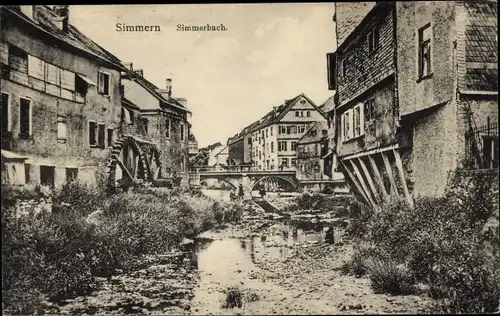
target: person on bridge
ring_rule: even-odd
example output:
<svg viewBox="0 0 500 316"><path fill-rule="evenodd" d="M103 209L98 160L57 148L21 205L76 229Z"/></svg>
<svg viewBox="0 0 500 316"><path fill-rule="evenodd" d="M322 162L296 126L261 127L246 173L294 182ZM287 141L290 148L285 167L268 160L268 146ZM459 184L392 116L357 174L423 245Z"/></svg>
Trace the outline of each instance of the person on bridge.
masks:
<svg viewBox="0 0 500 316"><path fill-rule="evenodd" d="M244 193L242 184L239 184L238 193L238 197L241 199L243 199L244 195Z"/></svg>

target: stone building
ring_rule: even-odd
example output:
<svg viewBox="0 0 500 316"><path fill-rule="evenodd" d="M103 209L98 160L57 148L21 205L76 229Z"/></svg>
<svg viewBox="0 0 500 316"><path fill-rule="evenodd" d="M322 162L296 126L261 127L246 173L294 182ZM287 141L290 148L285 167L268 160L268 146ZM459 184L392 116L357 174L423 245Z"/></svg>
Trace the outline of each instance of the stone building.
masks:
<svg viewBox="0 0 500 316"><path fill-rule="evenodd" d="M68 179L76 177L84 181L95 182L95 166L106 160L110 153L110 146L119 126L121 113L120 72L123 67L118 59L84 35L70 24L68 6L55 6L51 7L43 5L23 6L0 6L0 22L2 29L0 41L0 58L2 73L0 81L1 91L2 123L2 150L11 151L27 158L25 166L26 183L39 183L54 186L64 183Z"/></svg>
<svg viewBox="0 0 500 316"><path fill-rule="evenodd" d="M134 70L131 63L128 69L122 72L122 81L124 97L135 105L140 109L141 125L143 125L147 134L147 140L158 147L160 157L159 162L160 166L157 178L165 178L180 177L182 186L189 184L189 172L188 168L190 143L191 141L191 150L194 139L191 135L190 129L191 125L187 119L191 113L184 104L172 97L172 80L168 78L166 81L165 89L161 89L146 79L142 70Z"/></svg>
<svg viewBox="0 0 500 316"><path fill-rule="evenodd" d="M286 101L281 105L275 107L252 127L252 158L254 162L254 167L259 170L292 170L296 169L296 146L297 142L304 134L307 128L312 124L319 121L327 121L324 114L305 94L301 94L291 99Z"/></svg>
<svg viewBox="0 0 500 316"><path fill-rule="evenodd" d="M302 188L307 190L320 191L330 190L339 193L348 193L349 190L344 180L343 174L337 170L333 157L334 153L330 151L329 145L328 128L328 122L324 121L320 121L315 123L309 128L301 139L297 143L297 171L296 176Z"/></svg>
<svg viewBox="0 0 500 316"><path fill-rule="evenodd" d="M337 118L335 143L342 169L360 198L373 205L379 204L391 195L406 199L411 205L415 196L438 196L444 193L449 171L466 164L467 152L482 163L484 156L493 157L489 166L495 165L494 145L498 146L498 138L466 137L466 134L478 135L477 128L496 119L498 111L497 94L497 68L498 56L497 45L496 2L428 1L387 2L383 1L370 6L367 14L341 18L341 12L337 10L337 51L328 55L330 90L336 90L335 114ZM343 19L350 22L343 25L339 22ZM480 151L488 147L488 152Z"/></svg>

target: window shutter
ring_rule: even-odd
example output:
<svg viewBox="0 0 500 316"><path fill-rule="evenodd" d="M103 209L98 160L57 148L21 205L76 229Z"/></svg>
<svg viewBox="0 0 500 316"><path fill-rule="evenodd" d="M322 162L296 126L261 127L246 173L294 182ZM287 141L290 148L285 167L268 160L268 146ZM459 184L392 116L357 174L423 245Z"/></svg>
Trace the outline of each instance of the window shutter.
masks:
<svg viewBox="0 0 500 316"><path fill-rule="evenodd" d="M331 90L336 90L336 53L327 53L327 61L328 89Z"/></svg>
<svg viewBox="0 0 500 316"><path fill-rule="evenodd" d="M38 58L31 55L28 55L28 73L29 75L38 79L43 80L45 79L45 62L42 60Z"/></svg>

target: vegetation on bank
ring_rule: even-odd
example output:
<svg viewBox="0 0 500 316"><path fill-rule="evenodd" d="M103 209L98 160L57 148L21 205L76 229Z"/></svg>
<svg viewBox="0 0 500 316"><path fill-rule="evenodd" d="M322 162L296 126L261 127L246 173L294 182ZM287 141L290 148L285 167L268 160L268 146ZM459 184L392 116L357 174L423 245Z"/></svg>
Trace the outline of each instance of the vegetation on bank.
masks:
<svg viewBox="0 0 500 316"><path fill-rule="evenodd" d="M202 231L226 222L236 222L240 220L242 207L234 203L220 203L205 197L199 191L189 190L160 191L144 188L108 197L100 189L91 189L78 182L71 182L52 194L42 188L16 189L2 186L2 311L13 314L30 314L37 311L41 300L45 298L55 299L85 293L92 289L96 277L110 277L118 269L125 271L133 269L138 256L165 252L176 247L183 238L192 238ZM47 200L51 200L50 207L47 207Z"/></svg>
<svg viewBox="0 0 500 316"><path fill-rule="evenodd" d="M282 211L288 213L298 213L310 211L321 213L333 212L335 216L346 216L350 215L350 206L353 202L352 196L346 195L331 195L320 193L310 193L306 192L292 199L290 199L285 203L281 201L279 206Z"/></svg>
<svg viewBox="0 0 500 316"><path fill-rule="evenodd" d="M438 312L453 313L489 313L498 311L500 298L500 241L498 227L498 206L494 205L495 197L484 183L475 183L467 194L453 192L442 198L423 198L416 200L413 209L403 202L393 201L376 211L363 207L357 220L352 223L348 232L356 241L356 252L349 262L342 267L343 271L357 276L366 275L371 279L373 289L378 292L400 295L416 293L423 291L436 299Z"/></svg>

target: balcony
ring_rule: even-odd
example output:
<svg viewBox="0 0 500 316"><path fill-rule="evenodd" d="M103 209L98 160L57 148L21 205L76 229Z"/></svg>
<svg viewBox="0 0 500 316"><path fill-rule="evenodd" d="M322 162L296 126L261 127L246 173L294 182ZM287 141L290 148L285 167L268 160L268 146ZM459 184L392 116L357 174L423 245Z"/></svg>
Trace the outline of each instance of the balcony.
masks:
<svg viewBox="0 0 500 316"><path fill-rule="evenodd" d="M197 141L189 141L188 146L188 154L190 155L194 155L198 154L198 145Z"/></svg>

